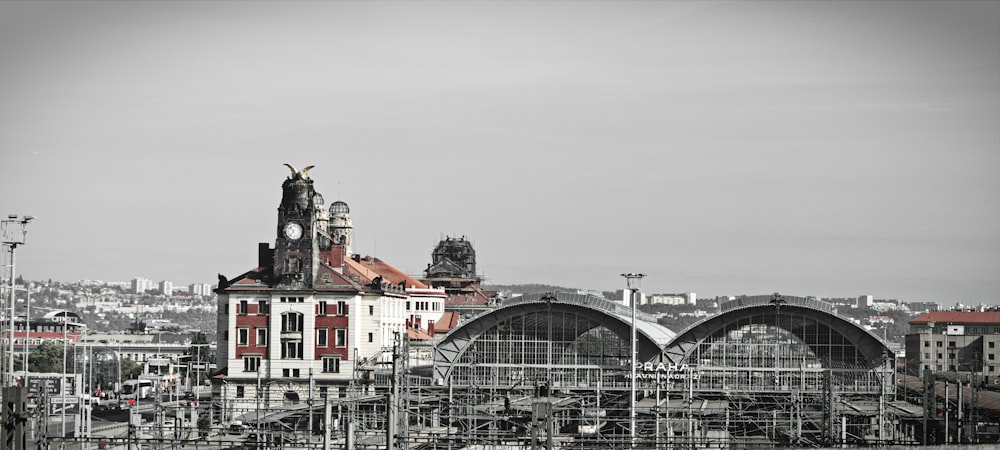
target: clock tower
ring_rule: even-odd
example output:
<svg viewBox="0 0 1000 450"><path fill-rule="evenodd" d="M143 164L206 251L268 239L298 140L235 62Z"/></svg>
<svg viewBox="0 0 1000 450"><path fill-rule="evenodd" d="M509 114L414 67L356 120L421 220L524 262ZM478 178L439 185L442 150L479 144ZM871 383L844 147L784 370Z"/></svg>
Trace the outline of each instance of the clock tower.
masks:
<svg viewBox="0 0 1000 450"><path fill-rule="evenodd" d="M323 223L320 217L323 203L322 197L314 190L313 181L308 176L308 171L315 166L308 166L300 171L285 163L292 173L282 184L282 198L278 210L277 236L273 260L273 275L277 285L292 288L311 287L315 279L315 275L318 265L318 247L317 222Z"/></svg>

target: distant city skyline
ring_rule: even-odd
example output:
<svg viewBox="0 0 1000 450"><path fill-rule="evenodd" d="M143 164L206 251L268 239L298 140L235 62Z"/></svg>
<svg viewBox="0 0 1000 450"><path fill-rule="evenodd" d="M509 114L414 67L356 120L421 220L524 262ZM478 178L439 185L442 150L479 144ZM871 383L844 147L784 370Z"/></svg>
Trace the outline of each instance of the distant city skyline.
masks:
<svg viewBox="0 0 1000 450"><path fill-rule="evenodd" d="M378 257L408 273L421 274L441 236L467 236L476 248L479 272L492 284L538 283L593 290L621 289L623 272L644 272L644 292L695 292L700 296L782 293L801 296L898 298L902 300L996 304L1000 296L1000 81L1000 2L764 2L104 2L0 2L0 212L36 216L16 254L17 273L33 280L126 280L146 274L186 285L240 275L257 264L257 242L274 242L285 164L317 166L308 173L328 202L341 199L351 206L355 252Z"/></svg>

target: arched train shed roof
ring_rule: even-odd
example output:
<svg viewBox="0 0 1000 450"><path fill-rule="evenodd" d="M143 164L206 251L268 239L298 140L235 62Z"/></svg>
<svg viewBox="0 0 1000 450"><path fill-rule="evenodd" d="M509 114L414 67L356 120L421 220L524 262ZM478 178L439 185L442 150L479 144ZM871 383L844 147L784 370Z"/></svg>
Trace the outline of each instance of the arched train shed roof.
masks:
<svg viewBox="0 0 1000 450"><path fill-rule="evenodd" d="M493 328L506 319L518 316L529 316L544 312L556 313L561 312L577 313L581 316L602 318L597 321L627 342L631 339L631 309L624 305L591 295L560 292L544 294L532 294L505 301L499 308L485 313L454 329L435 347L434 376L437 380L447 380L452 366L480 335ZM673 339L676 333L656 323L654 317L645 313L636 312L637 353L639 361L649 361L659 356L664 346ZM553 328L575 325L571 324L552 323ZM576 314L565 314L552 317L577 317Z"/></svg>
<svg viewBox="0 0 1000 450"><path fill-rule="evenodd" d="M893 352L883 340L852 322L836 315L833 306L813 298L775 295L743 296L721 305L722 313L695 323L678 334L663 351L666 363L681 364L700 343L720 333L728 327L752 319L761 321L756 323L777 326L790 332L816 350L817 355L835 357L835 355L821 355L821 342L817 341L815 330L821 328L832 334L837 334L859 350L870 367L876 367L885 357L892 358Z"/></svg>

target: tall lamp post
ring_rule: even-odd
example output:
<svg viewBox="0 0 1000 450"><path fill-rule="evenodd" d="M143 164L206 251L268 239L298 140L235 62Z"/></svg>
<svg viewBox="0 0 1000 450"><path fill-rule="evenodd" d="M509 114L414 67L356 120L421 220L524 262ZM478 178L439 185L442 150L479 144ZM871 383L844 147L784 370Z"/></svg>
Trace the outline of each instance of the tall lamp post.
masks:
<svg viewBox="0 0 1000 450"><path fill-rule="evenodd" d="M630 359L631 371L630 394L630 444L634 448L636 444L636 433L637 429L636 418L636 386L637 344L636 321L636 312L638 300L637 295L640 288L640 283L645 274L639 273L624 273L620 275L625 277L629 291L629 300L631 311L631 348Z"/></svg>
<svg viewBox="0 0 1000 450"><path fill-rule="evenodd" d="M26 233L26 225L36 217L31 216L21 216L14 214L9 214L7 219L0 222L0 236L2 236L2 243L7 245L10 249L9 324L10 341L8 347L8 361L7 368L8 378L5 382L7 386L16 386L16 381L13 375L14 367L14 325L16 288L15 251L17 246L25 243Z"/></svg>

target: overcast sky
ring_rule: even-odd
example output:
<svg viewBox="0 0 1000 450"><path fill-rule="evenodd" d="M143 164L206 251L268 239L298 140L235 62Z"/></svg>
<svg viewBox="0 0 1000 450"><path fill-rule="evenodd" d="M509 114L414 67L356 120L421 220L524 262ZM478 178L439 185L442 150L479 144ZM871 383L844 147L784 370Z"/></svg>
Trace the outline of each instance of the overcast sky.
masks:
<svg viewBox="0 0 1000 450"><path fill-rule="evenodd" d="M782 293L787 295L848 296L998 304L1000 283L1000 2L598 2L86 2L1 2L0 7L0 213L34 214L25 246L17 247L17 272L30 279L126 281L137 276L183 284L235 276L255 266L257 242L274 242L281 183L290 173L282 164L317 166L308 173L329 202L339 198L351 206L357 252L377 256L409 273L420 275L440 237L465 236L475 244L479 270L491 284L540 283L608 291L624 287L623 272L645 272L644 292L695 292L700 296Z"/></svg>

